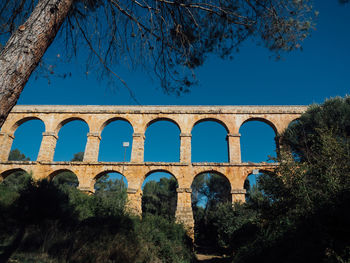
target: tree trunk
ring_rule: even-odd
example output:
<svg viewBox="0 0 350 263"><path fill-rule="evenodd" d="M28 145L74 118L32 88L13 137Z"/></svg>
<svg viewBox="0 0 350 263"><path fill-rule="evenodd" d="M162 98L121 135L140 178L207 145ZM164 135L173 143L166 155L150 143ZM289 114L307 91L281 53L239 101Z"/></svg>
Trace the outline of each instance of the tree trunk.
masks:
<svg viewBox="0 0 350 263"><path fill-rule="evenodd" d="M24 87L30 76L42 58L44 54L54 39L60 27L67 16L74 0L39 0L37 5L30 16L24 24L20 26L12 35L1 52L0 55L0 129L3 124L7 116L17 101Z"/></svg>

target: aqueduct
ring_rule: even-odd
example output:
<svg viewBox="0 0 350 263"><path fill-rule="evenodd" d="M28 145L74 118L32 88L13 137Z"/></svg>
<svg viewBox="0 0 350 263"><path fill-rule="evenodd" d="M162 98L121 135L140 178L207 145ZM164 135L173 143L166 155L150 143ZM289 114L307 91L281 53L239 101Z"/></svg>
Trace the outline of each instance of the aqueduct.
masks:
<svg viewBox="0 0 350 263"><path fill-rule="evenodd" d="M231 184L232 201L244 201L245 193L243 186L245 179L255 169L269 171L274 169L277 164L265 163L241 163L240 137L239 128L246 122L253 120L259 120L266 123L272 127L276 134L276 138L288 126L290 122L296 119L306 110L306 106L51 106L20 105L13 108L2 128L0 134L0 181L10 173L19 169L32 173L35 180L46 178L52 179L57 173L67 170L72 171L77 176L79 183L78 188L83 191L94 192L94 184L99 176L108 172L118 172L126 177L128 184L128 208L136 214L141 214L142 182L148 174L157 171L162 171L170 173L178 180L176 219L192 230L194 225L191 203L191 184L196 175L205 172L216 172L225 176ZM219 122L227 129L228 163L191 163L191 132L194 125L207 120ZM176 124L180 131L180 162L169 163L157 162L144 162L144 150L145 132L148 126L158 120L168 120ZM133 142L130 162L98 162L98 156L102 130L106 125L115 120L126 120L133 128ZM83 162L54 162L53 158L59 131L63 125L74 120L83 120L89 127ZM34 119L42 120L45 127L38 156L36 161L7 161L16 129L25 122ZM278 138L276 144L278 148Z"/></svg>

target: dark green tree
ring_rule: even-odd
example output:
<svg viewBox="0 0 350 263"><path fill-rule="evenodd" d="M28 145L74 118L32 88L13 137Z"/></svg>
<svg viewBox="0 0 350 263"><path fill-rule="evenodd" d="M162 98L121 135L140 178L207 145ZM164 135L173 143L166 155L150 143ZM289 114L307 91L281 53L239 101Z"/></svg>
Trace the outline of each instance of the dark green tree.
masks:
<svg viewBox="0 0 350 263"><path fill-rule="evenodd" d="M86 195L73 188L61 188L49 181L43 180L36 182L31 182L19 193L19 197L6 207L0 203L0 262L121 262L125 263L142 262L146 263L161 262L177 263L186 262L191 262L191 251L187 241L185 231L181 226L163 218L152 215L142 219L130 216L114 209L114 204L103 202L94 195Z"/></svg>
<svg viewBox="0 0 350 263"><path fill-rule="evenodd" d="M122 179L111 178L111 174L105 174L96 181L95 186L95 192L94 197L98 205L96 207L96 213L100 215L114 215L122 213L124 211L127 198L127 186Z"/></svg>
<svg viewBox="0 0 350 263"><path fill-rule="evenodd" d="M2 186L12 190L11 191L17 192L25 186L28 182L31 176L23 170L19 170L12 173L8 174L7 174L2 183ZM9 155L9 161L29 161L30 159L31 158L25 156L25 154L21 153L18 149L14 149L13 151L12 149Z"/></svg>
<svg viewBox="0 0 350 263"><path fill-rule="evenodd" d="M191 186L192 192L191 198L193 208L197 208L200 202L203 202L205 197L206 178L204 174L202 174L195 177L195 181L194 179Z"/></svg>
<svg viewBox="0 0 350 263"><path fill-rule="evenodd" d="M262 174L259 179L259 187L262 191L262 201L258 207L259 216L254 224L260 227L251 235L252 241L236 248L235 262L243 262L247 263L260 261L269 262L348 262L350 258L350 242L347 237L350 232L350 213L347 207L350 197L350 147L349 143L350 135L349 129L350 101L349 97L329 99L321 105L313 105L296 121L291 124L282 136L283 146L279 159L280 165L275 174Z"/></svg>
<svg viewBox="0 0 350 263"><path fill-rule="evenodd" d="M70 184L69 173L61 177L57 176L63 181L59 183L47 180L33 181L29 176L26 184L20 189L13 188L19 186L18 182L13 182L10 175L0 185L0 262L123 262L127 263L140 262L150 263L155 262L167 262L172 263L191 262L192 254L186 233L182 226L159 216L149 215L141 220L139 217L131 216L123 212L126 199L126 185L122 179L113 180L108 173L97 180L95 195L88 195L81 192Z"/></svg>
<svg viewBox="0 0 350 263"><path fill-rule="evenodd" d="M77 177L73 172L69 171L65 171L58 174L54 177L53 182L58 185L65 186L74 187L74 188L78 187L79 183Z"/></svg>
<svg viewBox="0 0 350 263"><path fill-rule="evenodd" d="M98 179L95 184L95 189L96 193L101 192L101 193L111 191L109 192L126 191L126 185L123 180L124 179L117 179L113 180L111 179L109 174L105 174Z"/></svg>
<svg viewBox="0 0 350 263"><path fill-rule="evenodd" d="M74 187L74 188L78 187L79 183L79 182L76 175L72 172L70 171L66 171L60 173L54 177L53 182L58 185L65 186ZM74 162L79 161L83 161L84 152L79 152L74 154L72 159L69 161Z"/></svg>
<svg viewBox="0 0 350 263"><path fill-rule="evenodd" d="M294 157L299 161L304 162L312 162L321 156L320 147L322 147L325 142L324 134L327 133L335 138L340 142L345 141L342 145L347 146L347 141L350 135L350 97L344 98L336 98L328 100L321 106L315 105L310 106L306 113L305 113L298 119L290 124L288 128L282 136L282 143L289 147L292 152Z"/></svg>
<svg viewBox="0 0 350 263"><path fill-rule="evenodd" d="M204 246L210 246L218 249L218 236L217 227L215 224L218 209L220 205L228 203L232 206L231 200L230 185L227 179L220 175L212 173L204 173L196 176L192 184L192 207L195 223L195 240L197 244Z"/></svg>
<svg viewBox="0 0 350 263"><path fill-rule="evenodd" d="M19 169L9 174L3 173L0 177L0 203L4 205L8 205L12 203L19 196L19 192L26 187L31 180L31 175L24 171ZM29 161L31 158L27 157L17 149L10 151L9 160L14 161Z"/></svg>
<svg viewBox="0 0 350 263"><path fill-rule="evenodd" d="M11 150L8 158L9 161L30 161L30 158L25 156L24 154L19 151L21 150L15 149L13 150Z"/></svg>
<svg viewBox="0 0 350 263"><path fill-rule="evenodd" d="M167 219L174 221L175 217L176 208L177 200L177 194L176 190L178 186L177 182L175 178L171 177L172 178L161 178L158 182L154 181L150 181L145 184L143 189L142 206L142 211L144 215L151 214L161 216Z"/></svg>
<svg viewBox="0 0 350 263"><path fill-rule="evenodd" d="M71 162L83 161L84 156L84 152L78 152L77 154L76 152L71 160Z"/></svg>
<svg viewBox="0 0 350 263"><path fill-rule="evenodd" d="M227 202L231 200L230 190L230 186L227 180L222 176L217 174L211 173L204 173L197 176L194 180L191 187L192 189L192 202L193 206L198 206L198 202L201 205L205 204L206 209L211 209L211 207L215 208L218 204L223 202Z"/></svg>

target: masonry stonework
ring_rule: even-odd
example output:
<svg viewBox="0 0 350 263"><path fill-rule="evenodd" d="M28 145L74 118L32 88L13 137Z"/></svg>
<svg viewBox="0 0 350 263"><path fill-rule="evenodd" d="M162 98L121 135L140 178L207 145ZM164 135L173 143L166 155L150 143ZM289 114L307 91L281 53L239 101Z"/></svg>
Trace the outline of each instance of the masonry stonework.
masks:
<svg viewBox="0 0 350 263"><path fill-rule="evenodd" d="M149 174L156 171L163 171L172 174L178 181L176 218L177 222L183 223L192 238L194 224L191 200L191 184L197 175L204 172L214 172L226 177L230 183L233 202L237 201L244 202L245 198L244 181L254 170L273 171L278 164L264 163L241 163L240 127L245 123L252 120L262 121L270 125L276 134L276 139L292 121L296 119L306 110L306 106L52 106L32 106L15 106L9 115L0 132L0 181L13 171L22 170L33 173L34 179L52 178L60 172L69 170L76 174L79 181L78 189L93 194L95 181L102 175L111 172L118 172L125 176L128 182L128 195L127 210L132 213L141 215L142 183ZM216 121L224 126L227 132L228 157L229 163L191 163L191 131L196 124L207 120ZM145 133L148 125L159 120L168 120L176 124L180 131L180 157L178 162L173 163L151 162L144 162L144 151ZM103 128L111 122L117 120L124 120L130 123L134 130L131 157L131 162L98 162L99 147ZM67 123L74 120L81 120L88 124L89 131L85 148L84 158L82 162L53 162L54 154L60 128ZM37 119L43 121L45 128L37 160L24 162L7 161L16 129L23 123L33 119Z"/></svg>
<svg viewBox="0 0 350 263"><path fill-rule="evenodd" d="M42 135L42 140L38 156L37 161L44 161L49 162L53 161L54 155L55 150L58 137L54 132L44 132Z"/></svg>

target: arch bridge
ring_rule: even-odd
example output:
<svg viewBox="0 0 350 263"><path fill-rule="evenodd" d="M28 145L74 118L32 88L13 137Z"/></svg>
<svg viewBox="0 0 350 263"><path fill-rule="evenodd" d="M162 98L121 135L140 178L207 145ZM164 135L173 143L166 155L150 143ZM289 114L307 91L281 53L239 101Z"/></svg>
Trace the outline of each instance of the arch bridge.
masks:
<svg viewBox="0 0 350 263"><path fill-rule="evenodd" d="M232 201L244 201L245 193L243 187L245 179L256 169L268 171L272 171L277 164L265 163L241 163L240 137L239 130L244 123L253 120L258 120L270 125L275 132L276 138L288 126L290 122L296 119L306 110L306 106L95 106L21 105L13 108L2 128L0 134L0 180L13 171L20 169L28 172L32 172L34 179L52 178L61 171L69 170L75 173L79 181L79 189L83 191L94 192L94 184L100 175L109 172L118 172L125 176L128 182L128 205L130 210L137 214L141 214L142 183L146 176L155 171L162 171L170 173L178 180L178 198L176 216L177 220L184 223L189 229L193 229L194 224L191 203L191 184L196 175L205 172L214 172L224 175L230 183L232 196ZM227 131L228 157L228 163L191 163L191 133L194 126L199 123L208 120L214 121L223 125ZM167 120L176 124L180 131L180 157L178 162L171 163L153 162L144 162L144 150L145 132L148 126L159 120ZM114 120L125 120L133 127L133 142L130 162L99 162L98 158L102 129ZM82 162L54 162L53 158L59 131L64 124L76 120L81 120L88 125L87 141ZM38 156L36 161L8 161L8 158L16 129L25 122L34 119L41 120L45 127ZM278 149L278 138L275 143Z"/></svg>

